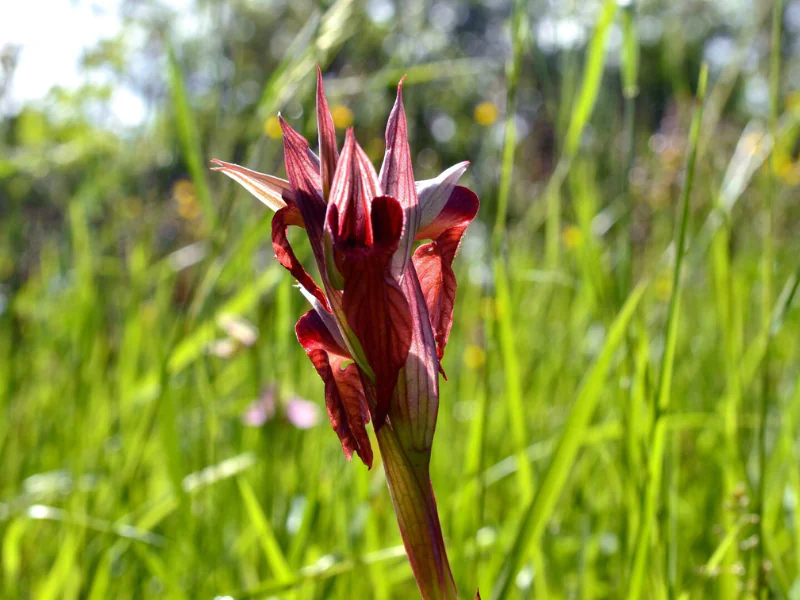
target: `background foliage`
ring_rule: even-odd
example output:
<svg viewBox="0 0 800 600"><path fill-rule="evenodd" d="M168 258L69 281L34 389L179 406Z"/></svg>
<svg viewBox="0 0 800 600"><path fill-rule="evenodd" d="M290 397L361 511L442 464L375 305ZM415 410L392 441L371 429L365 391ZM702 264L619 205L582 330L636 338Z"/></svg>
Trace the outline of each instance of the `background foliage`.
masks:
<svg viewBox="0 0 800 600"><path fill-rule="evenodd" d="M177 10L155 0L121 3L124 28L83 56L86 83L6 111L0 128L0 594L8 598L410 598L416 594L380 469L347 464L322 411L322 385L294 338L294 324L306 303L271 256L269 212L229 181L206 170L214 156L274 174L283 171L277 112L313 139L313 63L320 62L339 133L350 124L375 162L383 153L383 129L398 79L407 72L406 100L417 180L465 158L473 161L466 180L483 203L458 258L459 292L433 459L433 478L457 584L467 598L479 584L486 598L667 598L800 597L800 431L799 270L800 4L757 0L588 2L334 0L196 0ZM109 107L122 88L146 108L139 124L123 126ZM4 48L0 95L13 83L16 48ZM695 102L702 61L710 68L704 102ZM686 168L690 150L697 152L692 186Z"/></svg>

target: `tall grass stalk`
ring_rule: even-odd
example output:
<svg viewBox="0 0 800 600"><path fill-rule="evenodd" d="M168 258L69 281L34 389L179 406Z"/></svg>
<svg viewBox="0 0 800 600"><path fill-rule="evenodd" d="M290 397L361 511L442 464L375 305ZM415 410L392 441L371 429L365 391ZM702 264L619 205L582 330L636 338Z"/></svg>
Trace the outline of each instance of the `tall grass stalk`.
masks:
<svg viewBox="0 0 800 600"><path fill-rule="evenodd" d="M639 46L636 1L632 0L622 7L623 41L621 48L622 88L624 100L624 140L621 182L624 215L618 237L618 270L616 280L616 305L621 305L630 290L633 280L634 232L634 216L633 195L631 191L631 176L635 155L636 127L636 99L638 95L639 63ZM638 494L637 481L641 460L638 450L641 422L638 396L641 392L640 386L631 383L628 390L620 389L623 406L623 416L626 443L621 445L621 454L626 476L625 505L627 509L621 524L621 550L623 566L630 549L630 532L635 530L636 507ZM633 382L636 377L636 349L634 340L629 336L623 377ZM622 566L622 577L626 576Z"/></svg>
<svg viewBox="0 0 800 600"><path fill-rule="evenodd" d="M648 471L648 478L639 533L637 538L628 592L629 600L640 599L645 576L651 531L656 517L659 494L661 490L667 435L665 419L670 407L672 380L677 340L679 309L681 289L681 270L684 257L689 215L689 206L695 171L698 139L708 77L708 65L703 65L699 79L694 113L689 136L689 151L682 195L678 229L675 241L675 259L672 274L672 286L665 329L665 344L660 369L654 407L655 414Z"/></svg>
<svg viewBox="0 0 800 600"><path fill-rule="evenodd" d="M518 472L519 484L523 496L527 496L532 486L532 471L522 453L527 441L526 424L519 359L514 332L515 324L514 311L511 303L510 280L508 276L503 247L506 231L508 204L511 186L516 147L516 115L518 84L528 33L526 3L522 0L516 0L510 22L512 37L512 51L506 67L506 108L501 170L497 199L496 218L492 239L495 286L494 298L496 309L498 339L502 356L504 379L504 389L509 409L510 427L515 448L519 452L520 468Z"/></svg>
<svg viewBox="0 0 800 600"><path fill-rule="evenodd" d="M762 326L767 332L766 347L762 370L762 391L758 438L758 461L759 465L758 508L760 535L758 574L758 594L761 598L767 593L765 547L770 534L765 513L768 493L767 477L768 445L768 423L773 392L771 382L772 328L772 303L775 254L774 250L775 192L778 173L777 150L778 121L780 105L781 32L782 28L783 0L775 0L773 4L769 79L770 85L770 104L769 127L773 143L762 217L764 221L762 261Z"/></svg>
<svg viewBox="0 0 800 600"><path fill-rule="evenodd" d="M563 152L544 194L546 204L545 263L550 269L558 267L561 231L561 212L560 189L569 171L572 160L576 157L580 147L581 138L594 110L602 81L606 57L606 41L617 11L618 5L617 0L607 0L603 5L587 50L578 96L573 104L568 127L565 137Z"/></svg>
<svg viewBox="0 0 800 600"><path fill-rule="evenodd" d="M624 151L622 175L622 187L625 203L624 212L625 216L623 232L624 240L621 246L620 275L618 279L619 297L623 297L629 291L633 278L633 222L634 210L630 188L630 177L634 162L635 152L636 117L636 99L638 95L639 48L638 29L636 14L636 1L632 0L622 9L623 41L621 54L622 66L622 79L624 103Z"/></svg>

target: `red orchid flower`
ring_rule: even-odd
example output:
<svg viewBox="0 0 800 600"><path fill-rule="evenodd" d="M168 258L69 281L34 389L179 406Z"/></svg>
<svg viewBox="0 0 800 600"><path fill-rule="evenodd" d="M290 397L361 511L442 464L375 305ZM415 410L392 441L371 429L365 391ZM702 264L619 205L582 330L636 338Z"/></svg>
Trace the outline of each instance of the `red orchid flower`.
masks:
<svg viewBox="0 0 800 600"><path fill-rule="evenodd" d="M303 137L282 120L287 181L215 159L216 169L231 177L276 212L272 224L272 244L279 262L293 274L313 308L297 322L297 337L324 382L327 412L349 461L354 451L369 468L374 455L365 426L372 417L406 548L424 598L455 597L455 589L449 569L428 473L431 447L438 411L438 374L452 323L456 284L452 265L464 232L478 211L479 201L474 193L456 183L469 164L460 162L432 180L414 182L401 82L386 130L386 153L378 174L349 128L340 155L318 68L317 107L319 155L314 154ZM297 259L285 233L291 224L305 229L318 267L322 286L318 285ZM413 251L415 241L430 240Z"/></svg>

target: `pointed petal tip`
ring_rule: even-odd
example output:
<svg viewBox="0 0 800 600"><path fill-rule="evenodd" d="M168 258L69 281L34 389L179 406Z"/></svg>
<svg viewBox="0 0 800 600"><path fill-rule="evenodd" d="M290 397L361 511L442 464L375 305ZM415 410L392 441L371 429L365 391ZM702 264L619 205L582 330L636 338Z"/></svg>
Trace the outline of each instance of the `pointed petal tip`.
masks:
<svg viewBox="0 0 800 600"><path fill-rule="evenodd" d="M215 171L225 171L234 170L240 168L239 165L221 160L220 159L212 158L209 162L215 165L214 167L210 167L210 170Z"/></svg>
<svg viewBox="0 0 800 600"><path fill-rule="evenodd" d="M317 74L317 91L318 95L325 92L323 92L323 78L322 74L321 69L318 63L315 63Z"/></svg>
<svg viewBox="0 0 800 600"><path fill-rule="evenodd" d="M292 133L296 133L283 116L279 111L277 117L283 134L284 142L285 144L288 138L293 138Z"/></svg>
<svg viewBox="0 0 800 600"><path fill-rule="evenodd" d="M232 166L231 164L221 160L215 158L211 158L209 162L217 166L210 167L210 170L215 171L224 171Z"/></svg>
<svg viewBox="0 0 800 600"><path fill-rule="evenodd" d="M398 83L397 89L397 93L396 104L403 105L403 100L402 96L403 88L404 83L408 75L403 75Z"/></svg>

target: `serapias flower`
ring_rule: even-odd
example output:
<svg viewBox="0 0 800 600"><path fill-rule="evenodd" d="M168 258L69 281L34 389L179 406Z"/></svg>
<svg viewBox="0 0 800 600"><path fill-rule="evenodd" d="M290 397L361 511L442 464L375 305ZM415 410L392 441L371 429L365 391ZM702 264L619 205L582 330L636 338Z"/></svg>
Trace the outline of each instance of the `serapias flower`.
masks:
<svg viewBox="0 0 800 600"><path fill-rule="evenodd" d="M445 553L428 472L430 452L439 404L438 374L452 323L456 284L452 264L467 226L476 215L479 203L476 194L456 183L469 164L462 161L431 180L414 182L406 119L402 98L402 81L386 128L386 151L380 171L376 171L349 128L340 155L334 127L318 69L317 104L319 155L313 153L305 139L281 118L288 181L214 159L216 169L233 178L273 210L272 241L277 259L291 272L314 307L298 321L295 333L325 384L326 408L348 461L355 452L367 466L372 466L373 451L365 428L371 417L378 439L403 538L421 591L425 598L456 597ZM285 233L290 225L304 227L316 260L322 285L318 285L297 259ZM415 242L429 240L414 250Z"/></svg>

